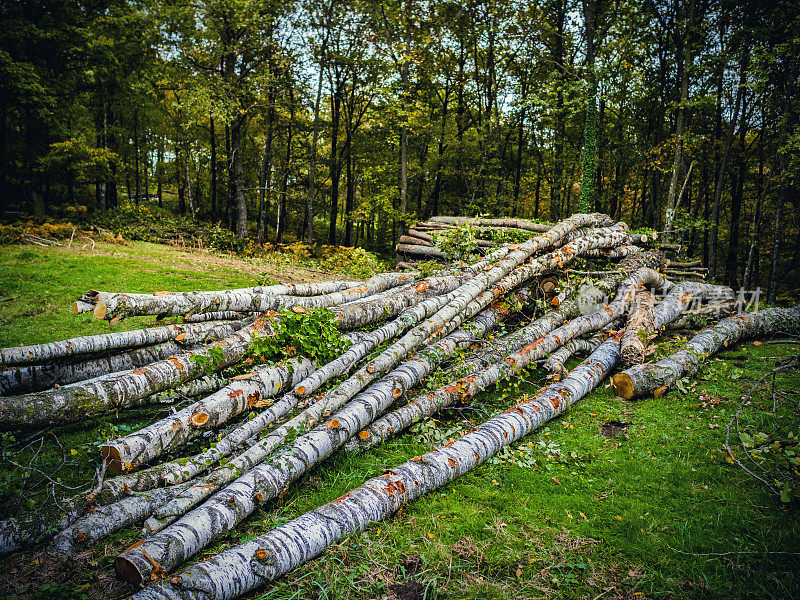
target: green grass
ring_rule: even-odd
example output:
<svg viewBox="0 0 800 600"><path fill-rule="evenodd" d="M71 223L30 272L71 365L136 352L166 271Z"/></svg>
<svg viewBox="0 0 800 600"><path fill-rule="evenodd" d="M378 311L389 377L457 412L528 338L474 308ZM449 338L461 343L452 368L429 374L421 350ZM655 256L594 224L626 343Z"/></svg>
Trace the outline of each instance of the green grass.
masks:
<svg viewBox="0 0 800 600"><path fill-rule="evenodd" d="M673 391L665 397L624 402L603 386L547 427L516 444L509 452L406 508L397 515L333 546L321 557L249 596L253 599L328 598L658 598L800 598L800 527L796 502L786 505L726 459L723 449L726 428L744 392L779 360L797 353L796 344L748 344L722 352L684 392ZM29 249L0 248L3 283L17 277L27 282L12 293L36 300L47 289L46 308L24 317L6 303L0 304L7 343L51 339L95 331L99 323L66 313L66 302L90 287L146 291L243 285L246 278L234 268L206 273L186 267L172 269L165 260L172 250L137 244L101 267L95 259L44 249L35 263L18 256ZM533 371L522 380L437 417L437 427L423 426L361 456L339 453L292 487L284 497L260 509L243 526L202 553L205 558L335 498L387 468L430 449L448 430L454 436L546 384L543 371ZM114 582L109 559L139 536L129 529L98 545L92 553L73 562L44 561L45 567L30 568L35 552L5 559L0 565L28 598L121 597L135 590ZM67 464L58 473L70 486L90 480L97 462L97 444L115 428L132 428L162 415L142 410L122 421L99 419L90 430L56 430L64 454L49 436L43 444L41 464L51 470L64 459ZM771 395L755 395L747 422L763 429L773 422ZM779 427L798 434L797 396L780 394ZM787 370L777 376L775 390L800 390L800 374ZM625 434L609 440L601 434L600 424L613 420L629 423ZM1 475L16 477L4 491L18 490L20 471L4 466ZM58 577L57 590L41 588ZM38 504L46 501L43 494L29 494ZM20 454L30 458L35 447Z"/></svg>

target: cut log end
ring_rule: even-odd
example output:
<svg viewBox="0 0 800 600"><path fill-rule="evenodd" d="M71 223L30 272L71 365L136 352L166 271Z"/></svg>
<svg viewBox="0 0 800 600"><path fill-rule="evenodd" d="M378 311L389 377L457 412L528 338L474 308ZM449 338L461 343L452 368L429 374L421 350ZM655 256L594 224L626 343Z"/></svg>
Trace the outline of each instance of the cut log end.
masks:
<svg viewBox="0 0 800 600"><path fill-rule="evenodd" d="M93 316L97 319L105 319L107 312L107 307L106 303L102 301L98 301L93 311Z"/></svg>
<svg viewBox="0 0 800 600"><path fill-rule="evenodd" d="M114 475L119 475L123 473L123 465L121 456L118 449L113 446L101 446L101 457L105 464L108 471Z"/></svg>
<svg viewBox="0 0 800 600"><path fill-rule="evenodd" d="M198 411L193 414L190 419L191 423L196 427L200 427L206 424L209 420L209 416L206 412Z"/></svg>
<svg viewBox="0 0 800 600"><path fill-rule="evenodd" d="M617 395L627 400L629 400L633 398L635 394L635 389L631 377L623 372L617 374L612 377L612 385Z"/></svg>
<svg viewBox="0 0 800 600"><path fill-rule="evenodd" d="M122 579L137 586L141 585L143 582L143 575L134 564L123 556L117 556L114 561L114 568Z"/></svg>

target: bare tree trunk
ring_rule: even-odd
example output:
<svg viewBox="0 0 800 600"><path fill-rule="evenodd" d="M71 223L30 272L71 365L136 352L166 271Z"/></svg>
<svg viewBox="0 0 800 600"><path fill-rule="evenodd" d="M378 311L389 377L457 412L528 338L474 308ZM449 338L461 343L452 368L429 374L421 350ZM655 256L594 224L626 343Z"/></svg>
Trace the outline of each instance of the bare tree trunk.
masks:
<svg viewBox="0 0 800 600"><path fill-rule="evenodd" d="M678 54L683 53L680 77L680 103L676 114L675 150L665 213L664 223L665 241L670 242L673 237L673 226L675 215L680 199L678 192L678 186L681 176L683 164L683 142L686 114L686 107L689 97L689 73L692 63L691 49L692 45L691 35L694 23L695 0L690 0L687 9L685 31L682 36L678 31L678 27L676 23L674 38L677 46Z"/></svg>
<svg viewBox="0 0 800 600"><path fill-rule="evenodd" d="M740 62L740 74L735 99L733 114L725 141L716 184L710 226L711 234L708 265L711 278L716 278L721 196L723 192L725 175L736 128L743 95L745 90L746 77L749 63L749 48L744 48Z"/></svg>

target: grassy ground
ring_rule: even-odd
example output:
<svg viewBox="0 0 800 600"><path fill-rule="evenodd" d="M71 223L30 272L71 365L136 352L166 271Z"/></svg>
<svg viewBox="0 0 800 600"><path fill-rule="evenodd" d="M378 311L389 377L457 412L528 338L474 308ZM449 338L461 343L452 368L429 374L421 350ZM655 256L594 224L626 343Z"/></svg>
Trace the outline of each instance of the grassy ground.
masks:
<svg viewBox="0 0 800 600"><path fill-rule="evenodd" d="M252 599L325 598L428 598L800 598L800 529L796 504L785 504L724 458L725 429L744 394L760 376L797 351L796 344L747 344L711 360L696 383L659 399L623 402L606 388L599 389L563 416L501 456L363 533L351 536L316 560L248 598ZM20 297L0 303L3 344L47 340L100 331L108 325L68 312L68 303L87 288L141 291L215 288L245 285L268 267L189 253L146 244L125 247L100 247L94 252L59 249L0 248L0 297ZM544 384L544 372L532 371L525 380L479 397L470 405L442 414L435 426L428 424L364 455L338 454L198 558L203 559L339 496L388 467L397 465L478 423ZM115 598L135 591L114 579L111 562L116 553L137 539L137 531L125 531L81 556L63 562L34 549L0 561L8 582L0 598ZM140 411L122 420L98 419L89 430L57 430L11 458L24 465L33 457L64 486L89 482L98 459L97 446L106 436L154 420L163 413ZM787 369L768 388L779 392L774 399L761 388L746 409L751 427L797 433L799 374ZM6 513L46 504L47 486L6 460L0 469ZM287 276L308 277L320 274L286 272Z"/></svg>

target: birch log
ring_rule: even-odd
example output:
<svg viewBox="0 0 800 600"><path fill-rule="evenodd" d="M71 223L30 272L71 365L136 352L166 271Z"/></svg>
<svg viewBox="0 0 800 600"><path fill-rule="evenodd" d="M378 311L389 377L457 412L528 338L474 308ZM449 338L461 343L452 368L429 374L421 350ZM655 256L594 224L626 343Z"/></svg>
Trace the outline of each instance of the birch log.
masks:
<svg viewBox="0 0 800 600"><path fill-rule="evenodd" d="M230 600L255 589L318 556L329 546L348 534L365 529L369 524L383 520L414 500L443 486L489 459L506 446L520 439L560 414L595 388L606 376L618 360L618 346L613 339L602 345L563 381L549 386L533 400L521 403L486 422L477 429L446 446L411 460L403 465L369 481L341 497L240 546L225 551L210 560L199 563L170 579L163 579L137 593L133 600ZM118 568L124 571L129 566L122 561Z"/></svg>
<svg viewBox="0 0 800 600"><path fill-rule="evenodd" d="M693 375L706 359L720 350L743 339L783 334L800 334L800 305L789 309L771 308L759 312L743 314L725 319L713 326L707 328L687 342L685 347L672 355L657 362L635 366L615 375L611 381L617 394L626 399L630 399L651 394L657 397L663 396L676 381L682 377Z"/></svg>
<svg viewBox="0 0 800 600"><path fill-rule="evenodd" d="M495 227L519 229L539 233L544 233L550 230L554 226L546 224L536 223L522 219L505 218L493 219L486 219L463 217L441 216L434 216L429 219L430 222L451 225L458 225L469 224L481 227Z"/></svg>
<svg viewBox="0 0 800 600"><path fill-rule="evenodd" d="M211 322L188 325L173 325L73 338L61 341L35 345L4 348L0 349L0 364L7 366L30 365L77 357L84 357L96 354L105 354L115 350L134 348L170 341L176 341L188 344L199 344L220 337L224 337L245 325L243 321L231 321L223 323Z"/></svg>
<svg viewBox="0 0 800 600"><path fill-rule="evenodd" d="M282 307L301 306L310 308L333 306L371 295L406 283L413 278L409 274L393 273L384 273L374 276L359 286L327 294L308 296L295 296L256 292L249 290L226 290L211 292L190 292L178 294L161 293L151 294L130 294L95 292L82 296L81 301L95 303L93 314L98 319L116 320L129 317L146 315L179 316L217 311L256 312L264 312Z"/></svg>
<svg viewBox="0 0 800 600"><path fill-rule="evenodd" d="M217 535L232 528L255 509L256 505L275 497L293 481L344 444L404 392L425 377L435 365L453 352L459 343L482 335L506 313L488 309L467 329L459 330L436 344L422 356L409 360L333 415L314 430L297 438L292 445L267 461L259 463L271 449L260 439L258 446L262 449L247 462L257 465L188 514L187 509L201 500L209 487L218 488L239 471L249 467L243 460L254 451L255 447L217 471L213 475L184 490L182 495L156 511L148 526L152 530L183 515L178 521L144 541L142 545L130 549L118 559L120 574L137 582L148 578L154 567L147 557L157 562L163 569L170 570L204 547Z"/></svg>
<svg viewBox="0 0 800 600"><path fill-rule="evenodd" d="M316 368L312 360L299 356L282 364L267 366L255 369L244 378L237 379L205 399L196 402L177 412L138 431L124 437L109 441L101 446L101 455L109 471L116 475L132 471L200 435L204 429L221 425L231 418L256 405L301 380Z"/></svg>
<svg viewBox="0 0 800 600"><path fill-rule="evenodd" d="M0 430L34 428L72 422L94 415L144 404L148 396L177 386L197 378L206 373L200 356L219 370L237 363L243 359L254 335L271 335L275 316L266 315L259 318L252 324L223 339L195 351L182 353L143 367L113 380L100 379L91 383L79 384L46 392L0 398ZM215 354L221 358L217 361Z"/></svg>
<svg viewBox="0 0 800 600"><path fill-rule="evenodd" d="M636 295L633 308L625 330L620 341L621 355L623 364L627 367L644 362L646 344L649 335L653 328L654 310L654 297L648 290L639 290Z"/></svg>
<svg viewBox="0 0 800 600"><path fill-rule="evenodd" d="M596 249L588 250L580 254L582 257L591 258L614 259L623 258L630 255L639 253L643 250L637 246L631 245L621 245L621 246L605 249Z"/></svg>
<svg viewBox="0 0 800 600"><path fill-rule="evenodd" d="M0 372L0 395L11 395L43 391L51 388L87 380L122 371L128 371L169 357L177 353L187 351L183 345L172 341L166 342L103 357L63 364L36 365L17 367Z"/></svg>

